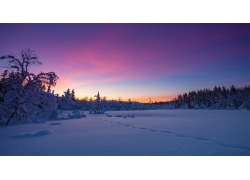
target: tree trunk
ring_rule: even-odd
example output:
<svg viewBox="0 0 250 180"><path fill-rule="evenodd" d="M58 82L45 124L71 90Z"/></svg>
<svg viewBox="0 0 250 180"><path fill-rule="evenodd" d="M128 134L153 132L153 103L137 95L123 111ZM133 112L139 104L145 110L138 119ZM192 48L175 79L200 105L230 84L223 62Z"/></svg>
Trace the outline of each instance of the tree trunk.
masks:
<svg viewBox="0 0 250 180"><path fill-rule="evenodd" d="M16 112L13 112L12 114L7 121L5 125L8 126L9 123L14 116Z"/></svg>

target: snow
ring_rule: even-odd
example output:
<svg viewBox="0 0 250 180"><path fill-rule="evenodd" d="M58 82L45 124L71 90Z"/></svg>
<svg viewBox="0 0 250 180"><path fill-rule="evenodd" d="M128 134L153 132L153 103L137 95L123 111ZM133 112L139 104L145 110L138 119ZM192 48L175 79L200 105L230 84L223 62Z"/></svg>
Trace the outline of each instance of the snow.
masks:
<svg viewBox="0 0 250 180"><path fill-rule="evenodd" d="M250 156L250 124L249 111L241 110L146 110L144 111L110 111L106 112L109 116L102 114L86 114L85 118L69 119L66 118L69 113L72 114L72 111L65 111L58 117L63 120L45 121L14 125L0 127L0 140L1 144L0 153L1 156L15 155L36 156L44 155L61 156L70 155L79 156L83 155L94 156L181 156L200 156L204 155L229 156L239 155Z"/></svg>

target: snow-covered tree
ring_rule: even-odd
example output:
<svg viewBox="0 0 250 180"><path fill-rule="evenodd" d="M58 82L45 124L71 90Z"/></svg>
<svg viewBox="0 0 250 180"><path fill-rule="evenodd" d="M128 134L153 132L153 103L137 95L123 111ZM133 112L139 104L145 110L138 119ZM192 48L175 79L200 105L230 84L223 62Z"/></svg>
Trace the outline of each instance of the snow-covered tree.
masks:
<svg viewBox="0 0 250 180"><path fill-rule="evenodd" d="M9 55L1 56L0 60L8 60L5 68L9 69L4 71L1 75L0 84L1 88L0 93L0 114L4 117L6 121L7 126L11 120L26 120L24 121L32 120L34 121L36 116L42 114L45 116L52 117L51 114L55 114L56 108L57 108L56 99L53 94L50 94L51 87L56 85L57 79L58 81L58 76L53 72L44 73L42 72L36 75L28 71L31 66L36 65L41 65L42 63L38 61L38 57L30 50L29 49L21 51L21 58L17 58L17 57L13 55Z"/></svg>
<svg viewBox="0 0 250 180"><path fill-rule="evenodd" d="M93 103L93 106L91 111L90 109L90 113L99 114L104 114L105 110L103 106L103 102L102 104L101 99L99 92L98 93L98 94L93 97L96 97L96 99Z"/></svg>
<svg viewBox="0 0 250 180"><path fill-rule="evenodd" d="M58 99L58 108L62 110L73 110L74 108L75 103L72 99L72 96L70 92L70 89L67 89L66 93L65 91L63 96Z"/></svg>
<svg viewBox="0 0 250 180"><path fill-rule="evenodd" d="M223 86L222 85L222 89L220 86L215 86L213 90L206 89L202 90L197 90L197 92L193 91L188 93L189 94L185 93L183 95L179 95L178 97L179 98L174 100L175 108L187 108L192 109L190 108L202 109L206 108L213 109L248 109L249 111L250 105L250 87L248 86L247 86L243 88L235 88L233 84L230 88L230 91Z"/></svg>

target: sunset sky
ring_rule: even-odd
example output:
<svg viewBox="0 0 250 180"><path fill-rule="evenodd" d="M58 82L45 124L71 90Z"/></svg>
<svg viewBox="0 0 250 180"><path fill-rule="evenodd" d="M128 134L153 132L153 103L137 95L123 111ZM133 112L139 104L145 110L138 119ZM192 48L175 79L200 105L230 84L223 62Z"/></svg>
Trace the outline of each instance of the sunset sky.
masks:
<svg viewBox="0 0 250 180"><path fill-rule="evenodd" d="M233 84L237 87L243 87L250 84L250 24L0 24L0 55L13 54L19 56L22 49L29 48L33 50L43 64L40 66L32 67L29 71L37 73L41 71L46 72L54 71L60 78L54 90L61 95L69 88L74 89L77 97L82 98L86 96L93 97L99 91L101 96L105 96L109 99L117 99L120 97L124 100L132 99L141 102L149 102L149 97L154 101L166 101L171 100L179 94L194 90L208 88L212 89L215 86L224 86L229 87ZM1 60L0 65L6 63ZM0 68L0 72L3 72L4 68Z"/></svg>

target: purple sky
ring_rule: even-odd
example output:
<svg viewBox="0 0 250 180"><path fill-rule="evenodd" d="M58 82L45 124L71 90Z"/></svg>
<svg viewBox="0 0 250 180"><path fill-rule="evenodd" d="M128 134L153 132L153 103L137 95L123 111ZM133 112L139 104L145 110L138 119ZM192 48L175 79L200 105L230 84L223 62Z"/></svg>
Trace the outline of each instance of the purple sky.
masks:
<svg viewBox="0 0 250 180"><path fill-rule="evenodd" d="M194 90L206 88L212 89L215 86L224 86L228 87L233 84L237 87L242 87L249 84L250 80L250 67L249 63L250 55L250 24L0 24L0 55L11 54L19 55L21 50L27 48L34 50L39 59L44 65L32 68L31 71L36 72L42 71L46 72L53 71L60 77L57 86L54 88L56 93L62 94L67 88L74 89L77 97L81 98L86 96L93 97L99 90L102 97L105 96L109 99L117 99L120 97L124 100L130 99L144 102L148 102L150 96L153 101L165 101L173 99L178 94Z"/></svg>

